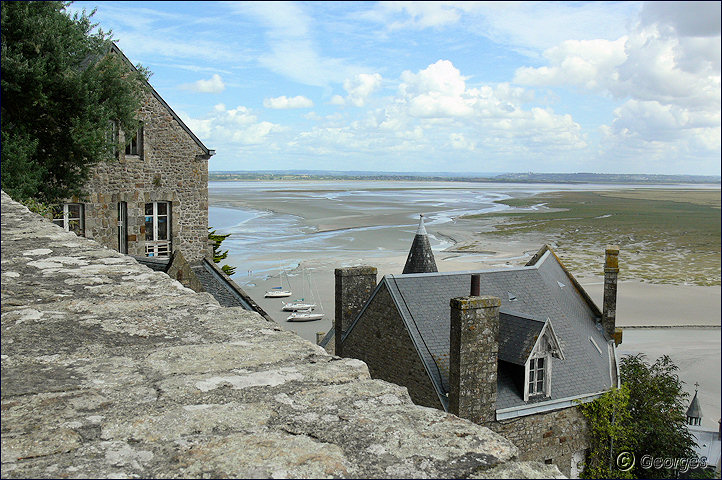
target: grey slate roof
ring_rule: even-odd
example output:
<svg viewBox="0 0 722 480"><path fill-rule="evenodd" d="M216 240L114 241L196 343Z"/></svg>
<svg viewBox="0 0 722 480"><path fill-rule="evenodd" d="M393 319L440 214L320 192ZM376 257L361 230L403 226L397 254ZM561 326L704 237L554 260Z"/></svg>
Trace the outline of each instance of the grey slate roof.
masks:
<svg viewBox="0 0 722 480"><path fill-rule="evenodd" d="M697 391L695 391L695 394L686 413L686 416L692 418L702 418L701 408L699 403Z"/></svg>
<svg viewBox="0 0 722 480"><path fill-rule="evenodd" d="M500 311L498 343L498 356L499 360L506 361L518 365L525 365L526 362L544 326L544 321L513 314L505 313Z"/></svg>
<svg viewBox="0 0 722 480"><path fill-rule="evenodd" d="M501 311L516 313L534 318L550 318L565 359L552 358L551 397L546 402L601 392L616 384L616 365L601 326L599 310L549 248L532 260L535 264L511 269L467 272L388 275L382 279L390 292L432 380L443 405L447 408L450 311L449 302L451 298L469 295L471 273L481 273L481 295L493 295L502 299ZM527 405L502 361L498 373L497 410ZM526 340L520 338L517 343L525 344ZM557 282L564 284L561 288Z"/></svg>
<svg viewBox="0 0 722 480"><path fill-rule="evenodd" d="M424 224L423 215L421 213L418 230L413 240L403 271L404 274L438 272L433 253Z"/></svg>

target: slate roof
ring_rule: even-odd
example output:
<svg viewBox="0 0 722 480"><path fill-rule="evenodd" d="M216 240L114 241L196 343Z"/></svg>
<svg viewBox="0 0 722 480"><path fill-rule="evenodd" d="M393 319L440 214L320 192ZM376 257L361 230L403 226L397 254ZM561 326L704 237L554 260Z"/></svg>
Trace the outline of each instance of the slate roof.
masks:
<svg viewBox="0 0 722 480"><path fill-rule="evenodd" d="M692 418L702 418L701 408L699 403L697 391L695 391L695 394L686 413L686 416Z"/></svg>
<svg viewBox="0 0 722 480"><path fill-rule="evenodd" d="M433 253L424 224L423 213L420 217L419 226L412 243L403 272L404 274L438 272Z"/></svg>
<svg viewBox="0 0 722 480"><path fill-rule="evenodd" d="M500 319L510 320L514 313L537 319L550 318L564 354L564 359L552 358L551 398L538 403L542 404L604 391L617 383L613 347L609 349L600 321L600 312L573 277L569 274L551 249L545 247L527 266L501 270L395 275L387 275L381 280L387 287L403 319L444 407L448 408L448 372L450 309L449 302L451 298L469 295L471 273L480 273L481 294L498 296L502 301ZM497 410L527 405L514 379L501 363L498 374ZM521 348L529 342L529 338L520 338L515 341ZM528 325L523 335L533 335L532 327Z"/></svg>
<svg viewBox="0 0 722 480"><path fill-rule="evenodd" d="M500 311L499 331L498 340L498 356L499 360L506 361L518 365L525 365L526 362L539 336L543 329L545 322L538 319L534 319L518 315L505 313Z"/></svg>

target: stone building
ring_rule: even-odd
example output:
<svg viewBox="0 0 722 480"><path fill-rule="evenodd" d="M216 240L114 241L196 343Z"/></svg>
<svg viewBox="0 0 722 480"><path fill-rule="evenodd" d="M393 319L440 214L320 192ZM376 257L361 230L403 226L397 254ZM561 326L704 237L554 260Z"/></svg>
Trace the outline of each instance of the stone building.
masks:
<svg viewBox="0 0 722 480"><path fill-rule="evenodd" d="M215 152L203 144L150 84L146 83L143 103L137 115L142 124L136 133L112 130L120 145L126 145L117 151L115 161L101 162L94 167L85 189L86 197L69 199L55 214L55 223L119 252L142 257L170 257L173 251L180 251L189 262L202 259L209 253L208 236L208 160ZM131 69L136 68L114 44L111 52L122 57Z"/></svg>
<svg viewBox="0 0 722 480"><path fill-rule="evenodd" d="M117 151L115 160L97 163L93 168L83 197L70 199L56 209L53 222L68 230L97 242L104 246L132 256L153 270L166 272L186 286L196 291L210 293L224 306L237 306L256 311L269 320L268 316L248 295L212 262L212 248L208 238L208 160L216 152L206 147L150 84L146 82L144 100L137 115L141 125L136 132L111 131L118 145L125 145ZM118 47L113 44L111 54L120 56L130 69L136 69Z"/></svg>
<svg viewBox="0 0 722 480"><path fill-rule="evenodd" d="M445 273L430 271L386 276L376 285L376 271L372 266L337 269L335 354L359 359L367 363L372 376L406 386L414 403L451 412L497 431L514 442L520 449L522 459L555 463L565 475L576 477L587 447L587 425L576 407L578 401L590 401L619 383L614 340L621 341L621 335L615 328L616 279L618 247L608 247L606 259L605 307L602 313L549 246L544 246L525 266L498 270ZM428 242L415 240L408 258L433 258ZM422 217L419 230L425 236Z"/></svg>

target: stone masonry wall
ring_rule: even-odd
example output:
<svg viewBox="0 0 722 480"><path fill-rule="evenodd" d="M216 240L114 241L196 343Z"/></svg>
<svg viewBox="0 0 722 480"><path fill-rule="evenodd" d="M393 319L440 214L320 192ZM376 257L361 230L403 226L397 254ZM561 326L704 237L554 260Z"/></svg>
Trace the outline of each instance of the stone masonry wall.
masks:
<svg viewBox="0 0 722 480"><path fill-rule="evenodd" d="M150 270L132 258L65 231L13 201L3 191L1 208L1 403L2 478L343 478L558 478L558 469L533 463L513 462L518 450L509 441L490 430L444 412L414 405L403 387L370 378L364 362L331 356L319 347L241 308L223 308L207 293L194 293L163 273Z"/></svg>
<svg viewBox="0 0 722 480"><path fill-rule="evenodd" d="M360 359L367 364L372 378L382 379L406 387L412 400L415 404L444 410L429 377L424 368L386 286L382 285L369 306L344 343L344 357Z"/></svg>
<svg viewBox="0 0 722 480"><path fill-rule="evenodd" d="M550 458L565 476L569 476L574 453L584 451L588 446L588 431L586 421L577 407L572 407L539 414L531 415L489 424L489 428L501 434L513 442L520 450L520 460L542 462Z"/></svg>
<svg viewBox="0 0 722 480"><path fill-rule="evenodd" d="M344 356L342 340L344 334L370 297L376 286L377 268L369 266L356 266L358 267L337 268L334 273L335 277L335 310L334 331L335 353L340 356Z"/></svg>
<svg viewBox="0 0 722 480"><path fill-rule="evenodd" d="M145 255L145 204L154 201L171 201L171 221L172 249L180 249L189 262L202 258L209 252L208 241L208 158L203 151L174 118L164 105L149 90L137 118L143 122L142 155L126 155L121 147L117 160L101 163L94 167L91 178L86 187L88 197L79 200L85 204L86 236L112 249L118 250L117 220L118 216L118 202L127 201L128 225L128 253L132 255ZM124 145L124 133L120 132L120 144Z"/></svg>

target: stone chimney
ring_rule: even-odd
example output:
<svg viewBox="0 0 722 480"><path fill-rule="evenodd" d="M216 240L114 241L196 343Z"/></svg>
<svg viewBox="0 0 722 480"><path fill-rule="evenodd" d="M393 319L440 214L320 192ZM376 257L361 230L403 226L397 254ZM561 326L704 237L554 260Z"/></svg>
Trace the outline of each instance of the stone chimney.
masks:
<svg viewBox="0 0 722 480"><path fill-rule="evenodd" d="M604 280L603 305L602 322L605 331L609 338L615 339L616 319L617 287L618 274L619 272L618 263L619 247L615 245L606 246L604 273L605 273ZM615 343L621 343L621 337L620 341Z"/></svg>
<svg viewBox="0 0 722 480"><path fill-rule="evenodd" d="M449 412L482 425L496 420L498 340L500 298L491 296L470 296L450 299L451 308L449 386Z"/></svg>
<svg viewBox="0 0 722 480"><path fill-rule="evenodd" d="M335 319L334 323L335 355L342 356L343 352L341 343L343 335L370 297L376 286L377 268L370 266L360 266L356 267L335 268Z"/></svg>
<svg viewBox="0 0 722 480"><path fill-rule="evenodd" d="M424 224L423 214L420 214L420 220L418 228L408 255L403 274L414 273L421 273L438 272L437 268L426 230Z"/></svg>

